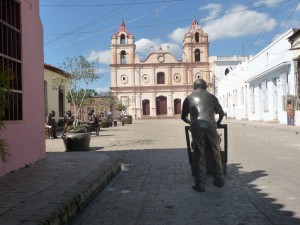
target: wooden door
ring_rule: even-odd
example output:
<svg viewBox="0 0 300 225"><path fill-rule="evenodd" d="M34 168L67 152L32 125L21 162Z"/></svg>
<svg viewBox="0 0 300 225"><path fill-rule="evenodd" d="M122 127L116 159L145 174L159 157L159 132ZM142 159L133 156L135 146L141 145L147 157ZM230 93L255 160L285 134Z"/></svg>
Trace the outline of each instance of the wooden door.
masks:
<svg viewBox="0 0 300 225"><path fill-rule="evenodd" d="M160 96L156 98L156 109L157 115L163 115L167 114L167 97L163 96Z"/></svg>
<svg viewBox="0 0 300 225"><path fill-rule="evenodd" d="M181 99L175 99L174 102L174 114L181 114Z"/></svg>
<svg viewBox="0 0 300 225"><path fill-rule="evenodd" d="M150 115L150 102L147 98L146 100L143 100L142 103L143 111L143 115Z"/></svg>

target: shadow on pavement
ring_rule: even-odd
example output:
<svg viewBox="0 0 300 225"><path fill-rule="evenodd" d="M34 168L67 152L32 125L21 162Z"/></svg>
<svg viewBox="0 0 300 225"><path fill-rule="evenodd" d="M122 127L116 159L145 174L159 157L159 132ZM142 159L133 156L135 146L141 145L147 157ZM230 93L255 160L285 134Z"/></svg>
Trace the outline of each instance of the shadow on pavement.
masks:
<svg viewBox="0 0 300 225"><path fill-rule="evenodd" d="M188 161L186 149L141 149L139 150L117 151L104 151L110 155L122 155L123 169L103 191L96 196L95 203L90 204L85 211L86 215L76 218L73 224L89 224L88 218L95 219L103 224L113 223L125 218L129 219L125 224L218 224L253 225L261 224L265 225L272 224L289 225L300 224L300 219L295 217L295 212L287 210L285 203L278 203L283 200L272 198L268 192L269 183L267 178L268 174L265 170L243 171L243 164L227 164L227 174L225 178L225 187L217 188L212 184L213 178L208 174L206 192L200 193L192 191L193 179ZM262 185L258 187L257 182Z"/></svg>

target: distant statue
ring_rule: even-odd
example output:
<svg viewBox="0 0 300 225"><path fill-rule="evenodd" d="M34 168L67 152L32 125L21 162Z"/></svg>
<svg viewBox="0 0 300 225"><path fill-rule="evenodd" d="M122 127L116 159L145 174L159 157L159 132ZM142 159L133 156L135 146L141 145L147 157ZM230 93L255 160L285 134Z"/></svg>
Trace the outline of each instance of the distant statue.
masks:
<svg viewBox="0 0 300 225"><path fill-rule="evenodd" d="M53 109L48 115L46 118L46 125L51 126L51 129L50 138L54 139L57 138L56 131L56 125L55 116L55 112Z"/></svg>
<svg viewBox="0 0 300 225"><path fill-rule="evenodd" d="M98 124L98 120L94 114L94 110L92 109L88 111L87 118L87 124L90 125L96 125Z"/></svg>
<svg viewBox="0 0 300 225"><path fill-rule="evenodd" d="M64 129L62 135L67 132L67 130L68 126L72 125L74 121L74 117L71 112L70 110L66 112L63 120L64 124Z"/></svg>
<svg viewBox="0 0 300 225"><path fill-rule="evenodd" d="M216 97L212 94L206 91L207 85L203 79L199 79L194 82L194 91L186 97L183 103L182 110L181 119L190 125L190 129L192 136L192 145L194 152L192 162L192 170L195 182L194 190L201 192L205 192L206 182L206 161L205 154L210 154L213 162L213 169L214 185L218 187L224 187L224 179L223 170L219 148L219 141L217 133L216 126L220 124L224 116L224 112ZM216 125L215 113L220 115ZM190 114L190 120L188 117Z"/></svg>

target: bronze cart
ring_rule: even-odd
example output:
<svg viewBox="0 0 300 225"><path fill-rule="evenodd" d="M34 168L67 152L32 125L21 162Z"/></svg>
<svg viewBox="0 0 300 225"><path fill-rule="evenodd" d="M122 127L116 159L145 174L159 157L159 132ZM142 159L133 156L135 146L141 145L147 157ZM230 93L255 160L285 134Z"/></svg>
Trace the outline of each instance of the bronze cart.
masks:
<svg viewBox="0 0 300 225"><path fill-rule="evenodd" d="M227 124L222 124L218 126L217 129L223 129L224 133L224 136L223 147L220 146L220 151L223 168L223 172L225 176L226 174L226 168L228 152L228 133ZM188 157L190 165L192 165L192 161L193 153L190 140L190 136L189 132L190 128L189 126L185 126L185 130L186 140L187 145ZM207 173L210 174L212 170L211 167L211 163L208 163L212 160L207 159ZM209 157L209 154L206 154L206 157Z"/></svg>

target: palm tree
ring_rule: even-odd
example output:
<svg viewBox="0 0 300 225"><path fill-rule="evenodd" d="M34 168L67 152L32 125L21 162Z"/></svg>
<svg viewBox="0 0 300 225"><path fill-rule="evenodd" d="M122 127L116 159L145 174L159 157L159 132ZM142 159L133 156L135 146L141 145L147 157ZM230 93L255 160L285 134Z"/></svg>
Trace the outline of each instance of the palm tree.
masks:
<svg viewBox="0 0 300 225"><path fill-rule="evenodd" d="M10 92L10 83L13 78L12 72L9 68L5 67L3 61L0 65L0 131L6 129L5 123L4 118L5 120L5 108L7 107L8 101L8 96ZM10 156L9 151L8 145L7 145L6 141L0 138L0 157L3 162L7 161Z"/></svg>

